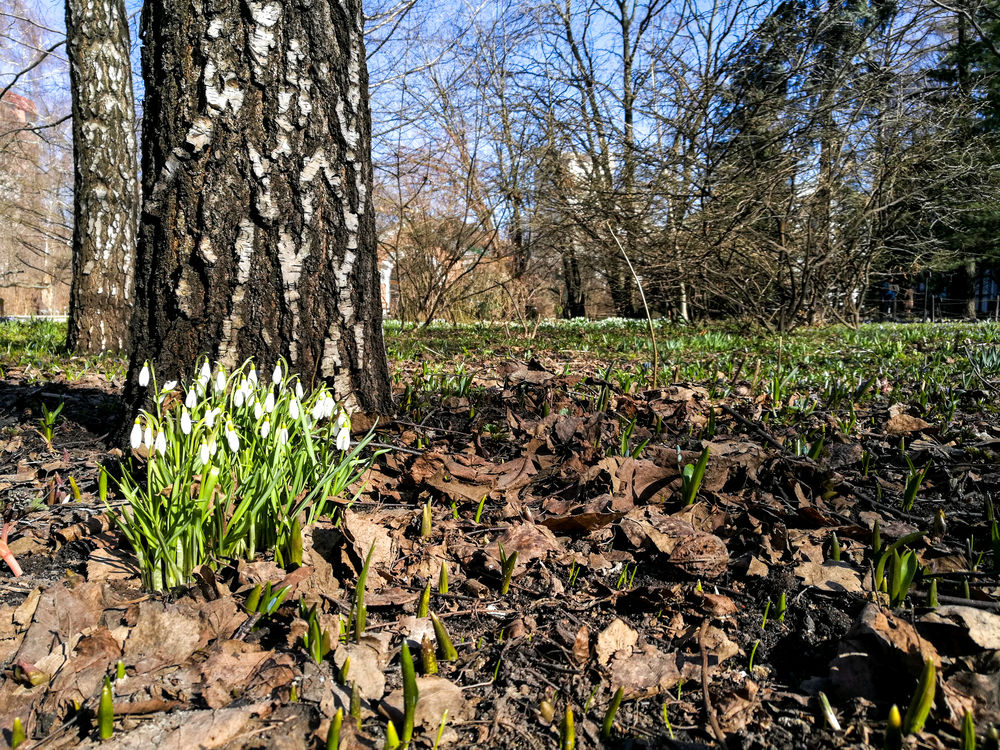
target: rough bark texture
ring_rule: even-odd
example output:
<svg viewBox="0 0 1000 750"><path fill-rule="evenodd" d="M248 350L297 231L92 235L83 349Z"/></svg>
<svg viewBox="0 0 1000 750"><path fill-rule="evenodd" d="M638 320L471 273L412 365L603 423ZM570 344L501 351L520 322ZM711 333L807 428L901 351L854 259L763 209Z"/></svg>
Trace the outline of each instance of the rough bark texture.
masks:
<svg viewBox="0 0 1000 750"><path fill-rule="evenodd" d="M71 350L90 352L126 349L133 298L135 248L139 198L137 158L128 26L124 0L66 0L67 51L71 74L75 177L73 252L73 268L67 344Z"/></svg>
<svg viewBox="0 0 1000 750"><path fill-rule="evenodd" d="M160 380L190 375L201 353L232 368L251 356L266 373L280 355L286 358L308 386L324 379L349 407L381 412L390 405L390 387L382 332L371 181L370 119L360 0L299 0L295 3L221 0L146 0L142 18L146 126L143 137L143 213L140 228L131 368L126 398L133 407L141 400L135 377L144 360L155 361Z"/></svg>

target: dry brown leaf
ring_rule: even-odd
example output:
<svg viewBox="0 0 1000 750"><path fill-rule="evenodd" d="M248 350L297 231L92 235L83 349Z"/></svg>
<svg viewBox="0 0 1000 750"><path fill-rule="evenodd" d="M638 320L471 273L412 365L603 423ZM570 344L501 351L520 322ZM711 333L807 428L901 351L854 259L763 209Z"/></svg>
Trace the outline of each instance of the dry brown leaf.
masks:
<svg viewBox="0 0 1000 750"><path fill-rule="evenodd" d="M906 435L928 429L933 425L922 419L899 412L891 415L886 424L886 432L890 435Z"/></svg>
<svg viewBox="0 0 1000 750"><path fill-rule="evenodd" d="M334 663L338 670L342 669L346 659L351 658L347 680L357 682L361 697L367 700L380 700L385 692L385 678L380 661L378 650L367 644L341 644L334 654Z"/></svg>
<svg viewBox="0 0 1000 750"><path fill-rule="evenodd" d="M460 724L471 719L472 709L459 687L449 680L439 676L424 676L416 679L419 695L414 718L414 726L435 730L440 726L442 714L447 710L448 714L447 720L448 724ZM387 696L383 705L392 720L400 727L402 719L403 695L402 689L397 689Z"/></svg>
<svg viewBox="0 0 1000 750"><path fill-rule="evenodd" d="M625 657L629 655L638 640L638 633L620 619L616 617L610 625L597 635L596 654L599 664L606 665L612 656L624 652Z"/></svg>
<svg viewBox="0 0 1000 750"><path fill-rule="evenodd" d="M861 574L845 563L808 561L795 567L794 572L796 576L803 579L805 585L812 586L824 591L845 593L844 592L860 593L864 590L861 580Z"/></svg>
<svg viewBox="0 0 1000 750"><path fill-rule="evenodd" d="M628 700L652 696L671 689L677 685L681 678L675 653L664 653L647 644L642 650L629 654L621 653L614 658L609 667L610 684L624 688L624 695Z"/></svg>
<svg viewBox="0 0 1000 750"><path fill-rule="evenodd" d="M225 640L214 643L207 660L200 666L202 684L202 698L210 708L220 708L228 705L234 700L234 691L241 691L263 662L270 657L269 653L263 650L257 645L235 640Z"/></svg>

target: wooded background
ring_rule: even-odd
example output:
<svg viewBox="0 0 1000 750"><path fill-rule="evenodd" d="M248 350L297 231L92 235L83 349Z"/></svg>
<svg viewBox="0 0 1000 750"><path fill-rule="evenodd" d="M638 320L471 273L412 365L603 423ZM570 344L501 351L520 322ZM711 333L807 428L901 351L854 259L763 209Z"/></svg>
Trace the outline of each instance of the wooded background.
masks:
<svg viewBox="0 0 1000 750"><path fill-rule="evenodd" d="M775 329L826 321L854 321L876 313L922 316L934 310L960 316L995 315L998 133L1000 4L992 0L892 2L717 2L625 0L466 3L409 0L371 3L366 9L377 231L386 313L407 321L644 314L627 258L634 266L653 313L682 318L735 315ZM61 5L0 0L0 293L7 314L66 313L72 272L73 194L71 101ZM136 129L141 128L143 87L136 75Z"/></svg>

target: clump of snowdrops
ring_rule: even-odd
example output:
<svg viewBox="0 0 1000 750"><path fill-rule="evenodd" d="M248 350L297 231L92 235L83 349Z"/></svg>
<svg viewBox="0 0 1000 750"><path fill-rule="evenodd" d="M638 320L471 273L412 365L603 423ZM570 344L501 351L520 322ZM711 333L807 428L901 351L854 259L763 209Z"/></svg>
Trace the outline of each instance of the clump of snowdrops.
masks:
<svg viewBox="0 0 1000 750"><path fill-rule="evenodd" d="M373 433L351 446L349 417L323 385L306 395L297 376L290 376L282 360L265 383L249 361L231 373L202 359L192 382L182 387L175 380L159 385L148 363L140 372L139 385L153 389L153 412L141 411L129 436L133 450L145 446L148 458L145 468L126 465L119 487L128 503L111 513L136 554L144 586L159 591L189 582L195 569L203 564L215 565L230 558L252 559L259 552L272 551L279 564L301 563L301 530L328 512L333 497L353 501L344 495L369 464L361 454Z"/></svg>

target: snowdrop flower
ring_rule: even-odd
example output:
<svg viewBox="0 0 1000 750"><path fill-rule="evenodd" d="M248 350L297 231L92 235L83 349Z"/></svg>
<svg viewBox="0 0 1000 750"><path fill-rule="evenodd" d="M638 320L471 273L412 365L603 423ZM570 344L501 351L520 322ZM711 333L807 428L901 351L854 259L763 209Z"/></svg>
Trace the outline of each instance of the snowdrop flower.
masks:
<svg viewBox="0 0 1000 750"><path fill-rule="evenodd" d="M231 422L227 422L226 426L225 435L230 450L234 453L238 452L240 445L239 437L234 428Z"/></svg>
<svg viewBox="0 0 1000 750"><path fill-rule="evenodd" d="M142 430L139 419L136 419L130 434L130 444L132 449L138 449L142 442Z"/></svg>
<svg viewBox="0 0 1000 750"><path fill-rule="evenodd" d="M300 381L296 381L295 388L295 394L297 399L301 401L304 396L304 392Z"/></svg>
<svg viewBox="0 0 1000 750"><path fill-rule="evenodd" d="M275 366L274 370L272 374L272 383L276 385L282 382L283 376L280 361Z"/></svg>
<svg viewBox="0 0 1000 750"><path fill-rule="evenodd" d="M342 410L337 420L338 432L336 442L336 446L338 450L345 451L349 449L350 445L350 428L351 424L350 419L346 412Z"/></svg>
<svg viewBox="0 0 1000 750"><path fill-rule="evenodd" d="M202 441L200 448L199 455L200 461L202 465L207 465L211 459L211 455L209 447L206 442Z"/></svg>
<svg viewBox="0 0 1000 750"><path fill-rule="evenodd" d="M205 417L205 423L206 427L211 428L214 426L215 420L221 411L220 409L216 408L208 411Z"/></svg>
<svg viewBox="0 0 1000 750"><path fill-rule="evenodd" d="M261 438L266 439L270 431L271 425L269 420L265 420L261 426L260 430Z"/></svg>
<svg viewBox="0 0 1000 750"><path fill-rule="evenodd" d="M192 422L190 414L186 408L182 410L181 421L180 419L181 430L184 435L190 435L192 428Z"/></svg>
<svg viewBox="0 0 1000 750"><path fill-rule="evenodd" d="M171 392L177 387L178 381L174 380L170 380L163 384L160 392L165 394Z"/></svg>
<svg viewBox="0 0 1000 750"><path fill-rule="evenodd" d="M315 401L315 402L311 412L312 420L319 421L325 416L325 400L322 395Z"/></svg>
<svg viewBox="0 0 1000 750"><path fill-rule="evenodd" d="M259 401L260 400L255 400L254 405L254 413L255 419L259 421L263 415L263 407Z"/></svg>
<svg viewBox="0 0 1000 750"><path fill-rule="evenodd" d="M241 382L241 386L234 392L233 403L236 408L241 408L245 401L245 394Z"/></svg>
<svg viewBox="0 0 1000 750"><path fill-rule="evenodd" d="M278 442L281 445L286 445L288 441L288 431L286 427L282 426L279 430L277 434Z"/></svg>
<svg viewBox="0 0 1000 750"><path fill-rule="evenodd" d="M291 398L289 405L289 416L294 420L298 420L300 412L299 403L297 398Z"/></svg>
<svg viewBox="0 0 1000 750"><path fill-rule="evenodd" d="M216 376L215 385L215 389L217 393L221 393L225 390L226 384L226 378L221 367Z"/></svg>
<svg viewBox="0 0 1000 750"><path fill-rule="evenodd" d="M150 378L150 371L149 367L148 362L145 362L140 372L139 377L139 383L140 387L145 387L149 384Z"/></svg>
<svg viewBox="0 0 1000 750"><path fill-rule="evenodd" d="M256 387L258 384L258 377L255 369L252 365L248 375L248 379L252 385L252 387Z"/></svg>
<svg viewBox="0 0 1000 750"><path fill-rule="evenodd" d="M166 453L166 441L164 433L161 431L159 431L156 436L154 446L155 452L159 453L162 455Z"/></svg>
<svg viewBox="0 0 1000 750"><path fill-rule="evenodd" d="M214 435L209 442L208 445L209 452L211 456L215 456L217 452L217 444Z"/></svg>
<svg viewBox="0 0 1000 750"><path fill-rule="evenodd" d="M143 435L143 442L147 449L151 448L153 444L153 433L151 428L148 424L145 428Z"/></svg>
<svg viewBox="0 0 1000 750"><path fill-rule="evenodd" d="M207 384L211 378L211 370L207 359L203 361L200 372L199 379L204 383L202 384Z"/></svg>
<svg viewBox="0 0 1000 750"><path fill-rule="evenodd" d="M264 411L269 414L273 412L275 405L275 398L273 393L269 388L269 390L264 403Z"/></svg>
<svg viewBox="0 0 1000 750"><path fill-rule="evenodd" d="M197 405L198 399L198 395L192 387L187 393L185 401L185 406L189 409L194 409Z"/></svg>

